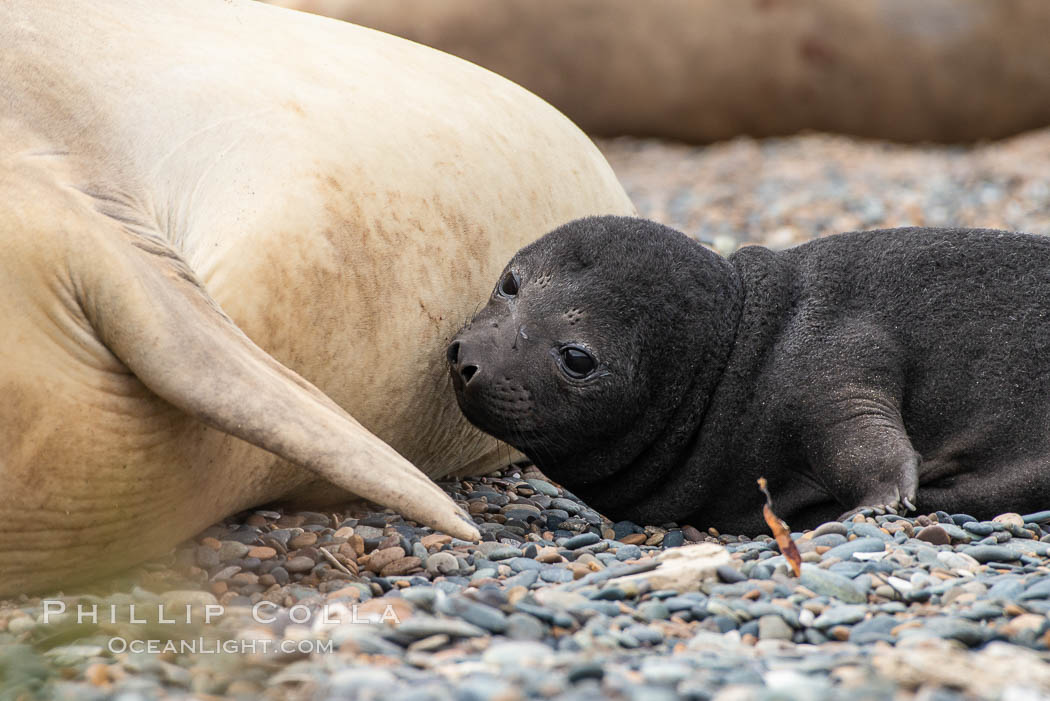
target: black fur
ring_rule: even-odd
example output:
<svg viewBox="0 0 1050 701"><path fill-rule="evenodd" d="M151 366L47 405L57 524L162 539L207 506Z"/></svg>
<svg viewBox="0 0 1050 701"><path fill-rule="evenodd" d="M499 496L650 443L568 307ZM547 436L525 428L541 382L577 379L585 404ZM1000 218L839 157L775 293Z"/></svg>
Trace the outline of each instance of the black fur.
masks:
<svg viewBox="0 0 1050 701"><path fill-rule="evenodd" d="M724 259L674 230L640 219L601 217L573 221L521 250L507 266L521 281L516 297L494 296L450 346L451 370L461 409L475 425L522 450L545 472L610 517L643 523L686 522L742 533L765 532L756 478L767 476L777 512L794 528L809 527L861 506L900 508L906 499L925 512L940 509L983 517L1050 507L1050 238L996 231L916 228L847 233L779 252L749 246ZM584 381L570 379L558 366L557 350L569 342L590 350L599 363L596 375Z"/></svg>

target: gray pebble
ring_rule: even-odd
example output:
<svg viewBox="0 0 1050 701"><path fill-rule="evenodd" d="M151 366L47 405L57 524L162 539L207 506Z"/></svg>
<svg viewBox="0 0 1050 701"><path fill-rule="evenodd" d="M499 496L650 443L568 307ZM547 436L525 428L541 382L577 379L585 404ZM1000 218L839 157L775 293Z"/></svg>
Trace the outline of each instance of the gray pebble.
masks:
<svg viewBox="0 0 1050 701"><path fill-rule="evenodd" d="M531 640L538 641L543 639L547 633L547 629L541 621L535 617L521 612L514 612L507 617L507 624L504 634L509 638L513 640Z"/></svg>
<svg viewBox="0 0 1050 701"><path fill-rule="evenodd" d="M924 620L924 625L920 630L931 632L938 637L957 640L965 645L972 647L982 644L987 640L989 631L978 624L962 618L950 617L937 617Z"/></svg>
<svg viewBox="0 0 1050 701"><path fill-rule="evenodd" d="M819 628L828 628L839 625L850 625L862 621L865 617L868 610L866 606L858 605L839 605L830 607L818 616L814 621L813 626Z"/></svg>
<svg viewBox="0 0 1050 701"><path fill-rule="evenodd" d="M802 567L802 575L799 581L802 585L819 594L836 598L847 603L866 603L866 595L858 589L850 579L841 575L823 570L811 565L804 563Z"/></svg>
<svg viewBox="0 0 1050 701"><path fill-rule="evenodd" d="M526 570L541 570L544 566L544 564L532 559L521 557L514 557L506 561L513 571L518 572L522 572Z"/></svg>
<svg viewBox="0 0 1050 701"><path fill-rule="evenodd" d="M553 566L543 568L539 572L539 578L545 582L558 583L567 583L574 581L574 574L569 570L563 567Z"/></svg>
<svg viewBox="0 0 1050 701"><path fill-rule="evenodd" d="M548 666L554 660L554 652L548 645L527 641L493 643L482 655L481 659L484 663L508 667L514 669L528 669L537 670Z"/></svg>
<svg viewBox="0 0 1050 701"><path fill-rule="evenodd" d="M415 587L409 587L401 591L402 597L417 607L429 611L433 610L437 596L437 591L434 587L428 586L417 586Z"/></svg>
<svg viewBox="0 0 1050 701"><path fill-rule="evenodd" d="M638 605L636 609L638 615L649 621L656 620L664 620L670 618L670 612L667 606L662 601L647 601Z"/></svg>
<svg viewBox="0 0 1050 701"><path fill-rule="evenodd" d="M871 618L859 621L851 628L849 640L860 644L872 643L877 640L888 641L895 640L890 632L902 622L890 615L877 615Z"/></svg>
<svg viewBox="0 0 1050 701"><path fill-rule="evenodd" d="M739 570L729 565L718 565L715 570L719 580L725 583L730 584L744 583L747 579Z"/></svg>
<svg viewBox="0 0 1050 701"><path fill-rule="evenodd" d="M426 571L432 576L451 574L459 571L459 563L456 557L451 552L439 551L427 556Z"/></svg>
<svg viewBox="0 0 1050 701"><path fill-rule="evenodd" d="M221 560L219 551L205 546L201 546L197 548L196 557L197 562L200 567L208 569L218 566Z"/></svg>
<svg viewBox="0 0 1050 701"><path fill-rule="evenodd" d="M881 539L872 537L861 537L854 540L843 543L830 549L823 554L822 559L831 557L847 560L852 559L853 553L860 552L880 552L885 550L885 541Z"/></svg>
<svg viewBox="0 0 1050 701"><path fill-rule="evenodd" d="M685 540L685 536L681 530L672 530L667 532L661 544L662 547L667 548L678 547L684 544Z"/></svg>
<svg viewBox="0 0 1050 701"><path fill-rule="evenodd" d="M848 534L848 530L847 525L839 521L832 521L822 524L815 529L814 529L812 537L815 538L830 534L845 536Z"/></svg>
<svg viewBox="0 0 1050 701"><path fill-rule="evenodd" d="M426 616L422 616L417 614L396 626L396 631L400 634L416 638L422 638L434 635L443 634L453 637L479 637L485 635L486 631L480 627L462 620L438 618Z"/></svg>
<svg viewBox="0 0 1050 701"><path fill-rule="evenodd" d="M285 569L289 572L296 573L306 572L312 569L317 563L311 558L306 556L297 556L287 560L284 565Z"/></svg>
<svg viewBox="0 0 1050 701"><path fill-rule="evenodd" d="M771 579L773 574L773 568L763 564L757 564L752 569L749 576L754 579L763 580Z"/></svg>
<svg viewBox="0 0 1050 701"><path fill-rule="evenodd" d="M884 542L888 542L892 540L891 536L878 527L866 522L860 523L852 523L851 532L859 538L874 538Z"/></svg>
<svg viewBox="0 0 1050 701"><path fill-rule="evenodd" d="M1004 600L1009 601L1020 599L1026 590L1025 585L1020 576L1014 575L1005 575L994 579L991 585L985 595L985 598L993 600Z"/></svg>
<svg viewBox="0 0 1050 701"><path fill-rule="evenodd" d="M290 580L290 576L288 570L282 566L278 566L271 569L268 574L270 574L275 580L277 584L282 586L287 585Z"/></svg>
<svg viewBox="0 0 1050 701"><path fill-rule="evenodd" d="M632 521L620 521L613 524L613 529L616 539L619 539L631 534L643 532L643 529Z"/></svg>
<svg viewBox="0 0 1050 701"><path fill-rule="evenodd" d="M470 580L473 581L479 581L483 579L494 578L498 577L498 570L494 567L484 567L479 569L478 569L471 575Z"/></svg>
<svg viewBox="0 0 1050 701"><path fill-rule="evenodd" d="M523 571L518 574L508 578L502 582L505 589L510 589L519 586L530 587L537 582L539 574L539 569L532 569Z"/></svg>
<svg viewBox="0 0 1050 701"><path fill-rule="evenodd" d="M828 533L823 535L811 538L809 542L810 546L815 548L819 546L834 547L842 544L848 542L847 536L836 533Z"/></svg>
<svg viewBox="0 0 1050 701"><path fill-rule="evenodd" d="M979 601L974 604L972 608L960 612L960 616L972 620L988 620L998 618L1003 615L1003 606L990 602Z"/></svg>
<svg viewBox="0 0 1050 701"><path fill-rule="evenodd" d="M384 537L384 529L371 526L363 525L354 526L354 534L360 536L364 539L376 539Z"/></svg>
<svg viewBox="0 0 1050 701"><path fill-rule="evenodd" d="M501 543L489 542L484 542L478 545L478 551L485 555L489 560L498 561L512 558L521 557L522 551L518 548Z"/></svg>
<svg viewBox="0 0 1050 701"><path fill-rule="evenodd" d="M646 681L655 684L667 686L674 686L686 679L692 674L693 668L689 665L679 661L671 660L661 660L657 658L646 658L641 667L642 678Z"/></svg>
<svg viewBox="0 0 1050 701"><path fill-rule="evenodd" d="M657 645L664 642L664 636L659 630L643 625L631 625L624 630L625 633L635 639L640 645Z"/></svg>
<svg viewBox="0 0 1050 701"><path fill-rule="evenodd" d="M1018 553L1007 547L998 545L977 545L965 549L962 552L978 561L979 563L996 562L1011 562L1017 560L1019 557Z"/></svg>
<svg viewBox="0 0 1050 701"><path fill-rule="evenodd" d="M963 529L980 537L984 537L992 534L995 530L994 526L990 523L972 521L961 524Z"/></svg>
<svg viewBox="0 0 1050 701"><path fill-rule="evenodd" d="M573 612L577 612L585 614L590 613L598 613L606 616L613 617L620 613L620 609L618 605L612 601L594 600L589 600L574 604L569 607L569 611Z"/></svg>
<svg viewBox="0 0 1050 701"><path fill-rule="evenodd" d="M570 550L574 550L586 546L592 545L597 543L602 539L599 535L589 532L585 532L566 540L563 547Z"/></svg>
<svg viewBox="0 0 1050 701"><path fill-rule="evenodd" d="M438 602L436 608L438 612L459 618L469 623L494 633L503 633L507 627L507 616L502 611L487 605L471 601L461 596L452 596Z"/></svg>
<svg viewBox="0 0 1050 701"><path fill-rule="evenodd" d="M445 580L434 582L434 588L447 594L456 594L465 589L465 585L451 579L445 579Z"/></svg>
<svg viewBox="0 0 1050 701"><path fill-rule="evenodd" d="M616 551L616 559L622 561L640 558L642 555L642 551L639 546L635 545L620 544Z"/></svg>
<svg viewBox="0 0 1050 701"><path fill-rule="evenodd" d="M794 633L793 629L778 615L762 615L758 620L758 635L759 639L791 640Z"/></svg>
<svg viewBox="0 0 1050 701"><path fill-rule="evenodd" d="M525 481L538 492L549 497L558 497L560 493L557 487L547 481L538 479L528 479Z"/></svg>
<svg viewBox="0 0 1050 701"><path fill-rule="evenodd" d="M220 543L219 556L222 561L229 561L244 558L250 549L248 545L232 540L225 540Z"/></svg>
<svg viewBox="0 0 1050 701"><path fill-rule="evenodd" d="M583 507L578 502L563 498L554 498L551 502L551 508L561 510L567 512L568 515L575 515L579 513Z"/></svg>
<svg viewBox="0 0 1050 701"><path fill-rule="evenodd" d="M1034 581L1022 591L1018 598L1022 600L1037 599L1043 599L1050 598L1050 578L1041 578Z"/></svg>

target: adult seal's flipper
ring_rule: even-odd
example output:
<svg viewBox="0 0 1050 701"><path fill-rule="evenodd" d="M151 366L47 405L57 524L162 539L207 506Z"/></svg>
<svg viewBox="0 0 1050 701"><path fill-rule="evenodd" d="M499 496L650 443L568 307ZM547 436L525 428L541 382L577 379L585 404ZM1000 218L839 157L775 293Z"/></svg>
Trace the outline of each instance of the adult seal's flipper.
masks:
<svg viewBox="0 0 1050 701"><path fill-rule="evenodd" d="M80 303L99 338L152 392L211 427L235 436L304 467L343 489L396 510L406 517L466 540L477 540L479 536L472 522L438 486L316 388L257 347L217 306L176 251L161 238L123 229L93 244L106 247L105 255L93 256L92 263L106 262L77 272Z"/></svg>

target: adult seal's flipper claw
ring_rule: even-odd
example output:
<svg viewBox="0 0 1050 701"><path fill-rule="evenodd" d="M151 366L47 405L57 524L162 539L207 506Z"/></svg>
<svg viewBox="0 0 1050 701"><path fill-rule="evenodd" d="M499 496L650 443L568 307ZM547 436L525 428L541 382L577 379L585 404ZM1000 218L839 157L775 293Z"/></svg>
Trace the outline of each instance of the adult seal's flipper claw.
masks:
<svg viewBox="0 0 1050 701"><path fill-rule="evenodd" d="M235 436L304 467L345 490L397 510L406 517L466 540L478 540L478 532L451 499L396 451L357 422L319 390L260 349L220 310L176 251L163 240L123 230L106 238L107 255L93 257L93 263L107 262L81 271L81 304L88 319L107 347L154 393L208 425Z"/></svg>

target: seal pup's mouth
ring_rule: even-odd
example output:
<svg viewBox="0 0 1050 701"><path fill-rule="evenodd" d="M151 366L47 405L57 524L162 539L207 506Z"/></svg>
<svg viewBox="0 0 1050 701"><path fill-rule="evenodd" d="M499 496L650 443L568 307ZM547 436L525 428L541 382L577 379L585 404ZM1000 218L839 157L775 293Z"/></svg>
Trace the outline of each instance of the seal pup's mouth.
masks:
<svg viewBox="0 0 1050 701"><path fill-rule="evenodd" d="M449 346L446 352L451 380L458 404L463 414L474 426L520 450L526 450L521 441L526 435L533 432L529 422L534 413L533 397L524 384L502 374L490 370L496 363L493 354L496 349L476 338L470 339L469 329L464 329Z"/></svg>

